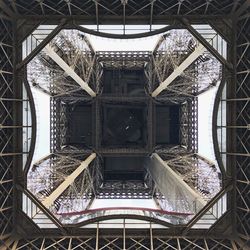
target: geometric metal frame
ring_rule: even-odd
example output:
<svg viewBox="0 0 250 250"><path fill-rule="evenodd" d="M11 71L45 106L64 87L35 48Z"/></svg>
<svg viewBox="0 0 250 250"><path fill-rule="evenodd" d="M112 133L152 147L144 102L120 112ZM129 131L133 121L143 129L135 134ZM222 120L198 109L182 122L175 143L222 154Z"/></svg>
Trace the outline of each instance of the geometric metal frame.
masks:
<svg viewBox="0 0 250 250"><path fill-rule="evenodd" d="M101 249L107 247L114 249L128 248L135 249L142 247L146 249L161 249L165 248L182 249L245 249L249 246L250 216L249 186L250 142L249 138L250 128L249 106L250 102L248 58L250 47L249 1L203 1L197 1L193 3L182 1L173 1L166 3L159 1L116 1L110 6L107 1L82 1L78 0L66 1L6 1L0 1L0 81L1 85L0 94L1 115L0 146L0 241L3 249L48 249L52 248L65 249ZM97 26L97 31L93 32L104 36L124 38L132 38L137 36L123 34L119 35L99 33L100 24L121 24L125 33L127 24L139 24L148 25L148 35L156 33L153 29L154 24L174 24L183 22L183 15L191 23L197 23L206 21L224 37L229 41L230 46L229 51L228 80L227 96L225 101L227 106L227 152L228 166L233 183L233 189L230 196L232 207L210 230L191 230L184 232L178 230L170 232L159 229L153 229L135 230L124 228L120 230L104 229L99 230L98 223L95 229L86 229L84 235L73 228L66 232L54 233L50 230L40 232L38 227L32 236L27 237L21 227L16 226L17 219L20 214L16 201L17 197L17 191L20 187L18 180L23 178L18 168L21 164L20 160L23 153L20 143L22 139L22 99L22 71L18 69L20 60L20 42L41 23L52 24L62 23L71 27L77 24L93 24Z"/></svg>
<svg viewBox="0 0 250 250"><path fill-rule="evenodd" d="M51 131L52 144L55 139L59 137L57 136L52 136L54 132L55 128L59 128L60 127L59 123L62 123L61 122L58 115L59 113L61 114L62 112L55 112L54 109L55 104L52 104L53 100L51 103L51 122L52 126ZM213 204L216 208L217 211L217 205L214 205L215 201L218 201L221 197L222 196L224 196L224 192L220 192L220 196L216 196L216 199L207 206L206 209L211 208ZM192 141L196 141L197 139L197 129L193 129L193 125L192 128L190 132L189 131L190 137L193 137ZM141 52L136 52L134 56L134 54L133 53L133 58L136 54L136 53L140 53L140 60L143 60L148 59L148 54L151 52L144 52L145 54L145 58L143 57L142 56ZM215 215L210 214L207 216L213 216L212 218L213 221L216 217L216 219L221 216L221 214L219 215L216 211ZM112 57L114 56L114 52L105 52L105 56L109 55L108 58ZM111 97L111 100L107 97L99 97L99 101L103 98L107 101L107 99L112 102L115 97ZM102 153L103 156L106 153L107 155L108 151L107 151L98 149L98 153ZM199 217L194 220L197 221L204 213L208 211L208 210L203 211L202 209L203 213L199 213ZM198 120L196 119L195 118L195 112L192 111L192 119L189 120ZM36 197L30 197L31 195L28 191L26 193L29 198L34 199ZM40 28L38 28L34 33L38 36ZM134 100L131 96L129 99L130 100L134 101L138 101L137 98L138 100L137 96ZM41 217L40 211L38 208L36 215ZM102 62L103 59L98 57L99 53L97 56L97 60ZM119 57L115 57L116 63L119 61ZM41 216L44 216L48 213L47 212L45 208L44 211L44 215ZM80 223L78 224L79 226L87 223L85 221L84 223ZM45 29L45 27L43 31L51 30L49 28ZM153 219L160 224L160 220L158 219L159 220ZM32 216L35 222L35 219L37 221L38 219L33 216ZM32 156L32 150L35 148L31 148L30 156L31 154ZM197 105L192 104L192 109ZM59 224L61 228L62 226L57 220L57 224ZM112 218L111 214L110 216L109 214L108 219ZM192 224L193 226L193 219L192 222L190 220L190 225ZM62 136L62 132L59 132L55 134L61 134ZM126 101L128 101L128 97L125 97ZM112 149L112 154L114 154L114 149ZM126 154L128 151L128 149L125 149ZM47 40L51 37L49 34ZM97 219L96 220L92 219L92 222L96 221ZM197 142L193 144L197 146ZM26 213L28 213L28 209L26 209ZM195 124L195 121L190 123ZM30 163L26 164L29 168L29 164ZM57 33L55 32L54 32L53 36ZM115 55L119 54L117 51ZM26 201L28 198L27 196L25 199ZM131 57L131 52L129 52L129 53ZM218 58L220 56L216 54ZM66 101L66 98L62 100ZM56 124L56 121L60 122ZM194 151L197 148L193 148ZM53 221L56 221L55 217ZM39 226L42 223L38 223ZM121 100L120 96L118 99ZM51 215L49 217L53 218ZM25 172L27 172L27 167L26 170ZM59 29L57 29L58 33ZM151 153L152 149L150 149ZM212 210L216 210L214 209L212 208ZM207 224L205 223L203 222L203 224ZM170 25L169 30L171 27ZM101 218L105 219L104 217ZM27 43L27 42L28 41L24 42ZM34 52L33 55L35 55ZM31 56L28 57L31 58ZM223 58L222 61L224 61ZM213 224L213 222L210 223ZM123 56L124 58L124 53Z"/></svg>

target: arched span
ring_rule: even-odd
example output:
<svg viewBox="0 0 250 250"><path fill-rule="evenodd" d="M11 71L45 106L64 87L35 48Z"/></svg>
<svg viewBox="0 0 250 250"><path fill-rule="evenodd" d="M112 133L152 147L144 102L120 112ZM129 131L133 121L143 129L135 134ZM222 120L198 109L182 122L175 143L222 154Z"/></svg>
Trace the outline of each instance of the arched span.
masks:
<svg viewBox="0 0 250 250"><path fill-rule="evenodd" d="M182 25L175 24L169 25L159 29L151 31L133 34L118 34L108 33L92 30L75 24L74 26L69 28L72 29L76 29L85 33L101 37L115 39L134 39L147 37L157 35L168 31L172 29L184 28L180 26Z"/></svg>
<svg viewBox="0 0 250 250"><path fill-rule="evenodd" d="M115 219L133 219L137 220L150 222L164 226L168 228L176 226L164 221L158 219L145 216L137 215L133 215L125 214L123 215L112 215L100 216L95 218L89 219L85 221L75 224L69 225L67 223L67 227L81 227L94 223L104 221Z"/></svg>
<svg viewBox="0 0 250 250"><path fill-rule="evenodd" d="M34 100L30 86L26 78L23 82L23 84L26 90L30 106L31 112L31 124L32 128L31 135L31 140L28 157L24 167L24 172L25 176L26 176L32 160L34 154L36 141L37 130L36 119L36 113Z"/></svg>
<svg viewBox="0 0 250 250"><path fill-rule="evenodd" d="M185 213L181 212L169 211L158 209L147 208L135 207L107 207L105 208L101 208L85 210L81 211L64 213L56 213L59 215L69 216L78 215L89 214L101 211L121 210L126 210L145 211L158 213L164 215L184 216L194 215L191 213Z"/></svg>
<svg viewBox="0 0 250 250"><path fill-rule="evenodd" d="M221 95L222 95L223 87L224 89L226 83L225 76L225 66L223 66L222 73L222 77L221 82L218 88L215 98L213 110L212 119L212 134L214 149L215 156L222 174L223 178L227 177L226 176L225 167L222 160L220 153L218 138L217 131L217 121L219 108ZM224 186L224 182L222 182L223 187Z"/></svg>
<svg viewBox="0 0 250 250"><path fill-rule="evenodd" d="M65 219L72 216L86 216L78 218L79 222L73 223L71 224L77 225L81 225L87 223L97 220L100 218L109 218L114 216L118 216L120 218L124 216L138 216L143 219L148 218L148 220L155 220L159 223L169 226L172 226L180 224L185 224L185 219L189 216L194 216L190 213L183 213L171 211L166 211L159 209L144 208L134 207L109 207L105 208L100 208L81 211L77 212L63 213L56 213L61 216L60 220ZM63 224L67 224L67 222L63 222ZM118 211L122 211L121 213ZM126 211L126 213L123 212Z"/></svg>

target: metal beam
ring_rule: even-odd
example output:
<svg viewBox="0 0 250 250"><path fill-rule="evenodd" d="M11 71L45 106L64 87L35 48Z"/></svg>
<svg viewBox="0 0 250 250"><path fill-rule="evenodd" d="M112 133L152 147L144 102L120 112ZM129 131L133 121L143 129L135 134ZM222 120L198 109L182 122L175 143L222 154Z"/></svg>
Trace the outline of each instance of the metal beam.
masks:
<svg viewBox="0 0 250 250"><path fill-rule="evenodd" d="M221 55L219 53L202 35L194 28L192 26L186 18L181 18L182 21L189 31L198 41L204 45L209 52L223 64L225 64L230 70L233 67L231 63L229 62Z"/></svg>
<svg viewBox="0 0 250 250"><path fill-rule="evenodd" d="M52 47L49 44L44 47L44 50L48 56L62 68L65 72L68 75L80 85L90 96L95 97L96 95L96 94L88 85L85 81L81 79L71 67L57 54Z"/></svg>
<svg viewBox="0 0 250 250"><path fill-rule="evenodd" d="M13 237L8 238L6 241L5 240L3 247L2 245L1 250L3 250L12 249L10 248L13 243L14 241L15 243L15 238Z"/></svg>
<svg viewBox="0 0 250 250"><path fill-rule="evenodd" d="M154 159L158 161L161 166L165 169L164 174L161 170L159 173L152 173L156 171L156 168L154 168L150 171L152 175L153 178L159 174L163 176L167 174L176 184L177 185L181 186L183 191L185 191L185 193L190 195L191 198L192 196L193 201L196 201L196 203L198 206L199 210L205 206L207 204L206 203L199 193L197 192L193 189L182 179L180 175L179 175L170 168L166 161L162 160L162 159L157 153L153 153L152 156ZM161 185L159 188L163 195L167 196L166 189L169 187L164 184L166 183L159 183L159 181L158 180L154 181L160 186Z"/></svg>
<svg viewBox="0 0 250 250"><path fill-rule="evenodd" d="M154 250L153 237L152 223L151 221L150 223L150 250Z"/></svg>
<svg viewBox="0 0 250 250"><path fill-rule="evenodd" d="M42 204L47 208L49 208L60 195L67 189L82 172L88 167L91 162L95 159L96 155L97 154L93 153L84 161L83 161L80 165L75 171L65 178L65 179L51 194L42 201Z"/></svg>
<svg viewBox="0 0 250 250"><path fill-rule="evenodd" d="M22 186L18 184L17 187L18 190L26 195L34 205L31 216L33 219L41 210L41 213L43 213L59 228L62 233L66 233L68 231L63 228L61 223L56 217L52 215L50 211L42 205L40 201L34 196L33 195L30 191L26 189ZM31 217L27 215L28 214L25 214L29 217Z"/></svg>
<svg viewBox="0 0 250 250"><path fill-rule="evenodd" d="M183 73L185 69L193 63L197 58L203 54L206 49L202 44L199 44L191 54L176 68L174 70L167 79L166 79L161 83L159 85L153 92L152 95L152 97L156 97L157 96L172 83L173 79L174 80Z"/></svg>
<svg viewBox="0 0 250 250"><path fill-rule="evenodd" d="M172 29L179 28L180 26L175 24L166 26L162 28L159 29L146 32L139 33L133 34L118 34L102 32L90 29L88 29L82 26L76 24L71 27L77 29L85 33L98 36L103 37L114 39L133 39L146 37L155 35L163 33L168 31ZM128 23L127 24L128 26Z"/></svg>
<svg viewBox="0 0 250 250"><path fill-rule="evenodd" d="M16 65L17 69L21 69L21 68L29 63L44 47L62 30L65 24L65 19L63 19L58 23L60 23L56 28L35 47L31 52L31 53L26 56L21 62ZM40 25L36 25L31 33L32 35L32 32ZM29 36L27 34L27 36L23 38L23 40ZM20 45L18 46L22 46L20 41Z"/></svg>
<svg viewBox="0 0 250 250"><path fill-rule="evenodd" d="M186 235L187 233L198 220L199 222L199 218L200 220L202 216L214 206L218 200L222 198L224 194L231 190L232 190L233 187L232 184L230 184L223 189L217 194L213 198L203 209L201 209L191 221L189 221L185 229L183 230L182 235Z"/></svg>

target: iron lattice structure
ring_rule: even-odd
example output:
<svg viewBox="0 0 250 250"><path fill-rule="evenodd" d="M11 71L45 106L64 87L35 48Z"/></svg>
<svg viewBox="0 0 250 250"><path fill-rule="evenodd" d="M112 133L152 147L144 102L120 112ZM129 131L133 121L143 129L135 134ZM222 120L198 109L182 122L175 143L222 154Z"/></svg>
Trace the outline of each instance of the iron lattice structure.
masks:
<svg viewBox="0 0 250 250"><path fill-rule="evenodd" d="M6 249L141 249L247 249L249 245L250 220L249 207L249 167L250 161L249 146L249 58L249 1L242 0L236 1L231 0L215 1L167 1L115 1L111 4L107 1L30 1L18 0L14 1L2 0L0 4L0 52L1 56L0 65L0 103L1 107L0 126L0 216L1 248ZM223 61L227 73L224 80L228 82L226 96L219 98L218 102L225 105L228 111L227 123L220 126L227 131L227 141L226 150L221 153L217 147L217 154L226 155L230 176L233 181L233 189L231 199L232 207L231 211L227 213L209 230L192 230L188 228L184 231L177 230L171 233L150 227L140 231L126 228L125 218L123 230L100 230L97 222L96 228L86 230L84 236L73 228L65 232L62 228L61 233L54 233L50 230L42 233L37 227L35 232L27 234L16 224L20 209L17 205L18 196L17 191L20 187L22 176L22 158L26 157L30 161L29 151L34 145L34 135L30 139L30 143L24 151L22 143L22 132L26 130L35 133L35 116L32 123L23 124L22 120L23 106L32 101L31 94L27 92L27 97L23 99L22 86L25 72L23 68L42 47L42 41L23 61L20 54L22 42L40 24L56 24L60 25L52 32L51 38L63 27L77 27L85 31L79 24L94 24L98 27L96 31L90 30L90 33L113 38L129 38L145 36L162 32L168 29L154 30L154 24L160 24L185 25L190 28L190 23L208 23L230 43L228 61ZM101 24L118 24L123 26L123 34L103 34L100 29ZM148 24L146 33L126 35L126 27L130 24ZM33 227L26 221L26 231ZM216 126L216 117L213 124ZM49 41L45 39L44 44Z"/></svg>

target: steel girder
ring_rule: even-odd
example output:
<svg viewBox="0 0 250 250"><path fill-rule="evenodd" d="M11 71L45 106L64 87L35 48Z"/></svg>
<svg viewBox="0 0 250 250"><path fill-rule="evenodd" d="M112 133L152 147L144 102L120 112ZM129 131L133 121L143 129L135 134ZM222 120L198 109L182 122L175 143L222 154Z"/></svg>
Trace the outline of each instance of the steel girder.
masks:
<svg viewBox="0 0 250 250"><path fill-rule="evenodd" d="M13 228L13 222L14 192L13 167L15 163L13 157L18 154L14 144L14 137L16 134L16 130L20 130L21 128L16 128L13 126L18 125L14 117L14 108L23 101L17 98L16 97L14 91L14 69L13 65L14 61L13 54L13 38L14 28L11 21L7 17L2 20L2 12L1 10L0 35L0 53L1 57L0 64L0 107L0 122L1 126L0 131L0 193L0 218L1 216L0 228L1 234L0 239L5 240L10 234Z"/></svg>
<svg viewBox="0 0 250 250"><path fill-rule="evenodd" d="M249 245L250 220L249 205L249 143L249 66L247 57L249 53L249 1L242 0L238 1L197 1L193 2L179 1L170 1L166 3L162 1L115 1L111 6L105 1L24 1L19 0L11 1L0 1L0 51L1 55L0 72L1 90L0 88L1 120L1 150L0 159L1 163L0 196L0 215L1 219L0 226L0 237L2 249L23 249L27 248L48 249L52 248L63 249L100 249L109 247L113 249L127 248L134 249L141 247L148 249L160 249L164 248L181 249L247 249ZM106 23L115 24L132 24L136 23L149 24L151 30L153 24L161 23L169 18L186 16L189 20L198 21L226 18L227 22L232 24L234 39L232 43L234 49L231 56L234 61L234 78L235 88L231 86L226 100L228 108L232 114L227 127L228 133L234 138L228 146L228 158L233 164L232 176L235 180L233 203L235 204L234 211L236 219L234 226L235 231L230 238L202 237L193 235L178 237L172 237L162 236L160 232L151 228L140 233L126 229L115 232L100 232L98 224L86 237L63 237L65 236L22 238L16 233L13 221L17 211L15 206L15 181L13 174L20 161L19 156L23 154L17 142L22 127L17 113L20 108L17 104L24 101L20 97L20 86L17 86L16 76L16 20L24 18L24 14L39 21L49 20L55 23L63 18L98 25ZM236 242L232 239L238 235ZM218 27L218 31L224 28Z"/></svg>
<svg viewBox="0 0 250 250"><path fill-rule="evenodd" d="M1 5L2 9L10 16L17 16L28 15L38 19L43 19L44 16L51 19L59 18L63 15L68 16L77 16L84 15L86 21L92 24L101 25L106 18L106 23L113 24L115 20L122 24L133 23L135 22L143 24L148 23L151 27L158 20L165 19L167 15L176 16L181 16L185 15L189 16L193 16L198 19L202 15L211 18L215 16L223 16L235 13L244 2L245 1L231 1L227 0L219 1L209 1L205 2L200 0L193 2L180 1L174 0L166 2L164 1L149 1L145 0L141 1L137 0L133 1L114 1L111 5L108 0L99 1L95 0L91 1L83 1L79 0L69 1L31 1L19 0L13 1L5 0Z"/></svg>

